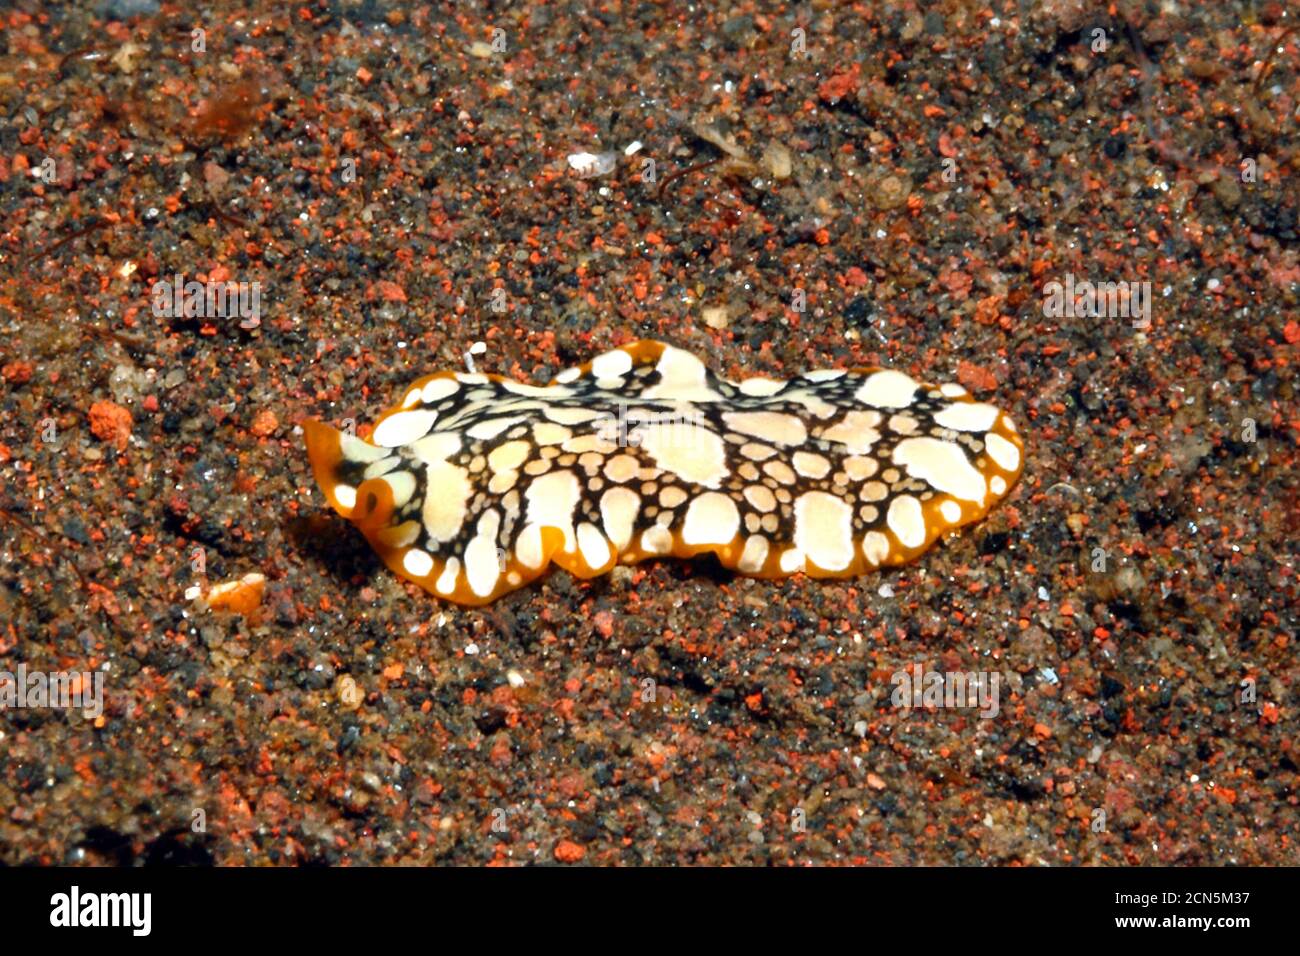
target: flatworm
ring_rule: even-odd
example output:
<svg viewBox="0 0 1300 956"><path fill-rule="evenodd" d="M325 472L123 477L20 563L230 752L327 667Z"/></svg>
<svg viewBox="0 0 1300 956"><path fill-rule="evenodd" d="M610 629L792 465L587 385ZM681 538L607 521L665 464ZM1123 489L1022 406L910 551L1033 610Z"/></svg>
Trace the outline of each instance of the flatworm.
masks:
<svg viewBox="0 0 1300 956"><path fill-rule="evenodd" d="M816 578L842 578L915 559L941 535L982 518L1011 488L1021 473L1023 444L1012 421L992 405L974 401L959 384L925 385L898 371L874 368L811 371L785 381L756 376L736 383L714 375L697 357L662 342L642 341L607 352L540 387L481 373L443 372L420 379L378 421L368 442L313 420L304 424L313 473L333 509L358 527L391 570L437 595L468 606L485 604L540 577L552 562L585 579L652 557L715 553L723 565L746 575L776 579L799 571Z"/></svg>

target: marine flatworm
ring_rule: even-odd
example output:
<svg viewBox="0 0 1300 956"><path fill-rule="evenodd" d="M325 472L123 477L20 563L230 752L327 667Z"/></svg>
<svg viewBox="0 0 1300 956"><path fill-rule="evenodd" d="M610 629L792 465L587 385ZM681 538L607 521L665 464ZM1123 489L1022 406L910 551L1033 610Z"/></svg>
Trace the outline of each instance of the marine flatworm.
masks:
<svg viewBox="0 0 1300 956"><path fill-rule="evenodd" d="M443 372L419 380L378 421L368 442L313 420L304 424L314 476L334 509L358 527L391 570L434 594L463 604L482 605L537 578L553 562L584 579L651 557L715 553L723 565L747 575L774 579L799 572L818 578L841 578L914 559L945 533L980 519L1013 486L1022 469L1022 442L1011 419L991 405L973 400L959 384L927 385L893 369L814 370L784 381L759 376L734 383L716 376L694 355L657 341L639 341L562 372L544 388L481 373Z"/></svg>

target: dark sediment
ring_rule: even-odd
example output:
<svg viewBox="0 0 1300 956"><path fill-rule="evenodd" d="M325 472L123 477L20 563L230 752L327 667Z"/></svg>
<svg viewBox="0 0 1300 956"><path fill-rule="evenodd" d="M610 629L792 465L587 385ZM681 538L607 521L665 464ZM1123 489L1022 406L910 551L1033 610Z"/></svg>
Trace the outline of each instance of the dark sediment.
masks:
<svg viewBox="0 0 1300 956"><path fill-rule="evenodd" d="M1279 4L1184 4L1181 16L1126 2L1115 20L1090 3L901 5L888 11L732 8L678 17L659 6L521 5L484 20L450 6L214 4L205 23L169 4L108 4L103 15L25 1L6 11L0 70L0 403L0 669L106 670L106 711L98 721L57 710L12 709L0 715L0 862L324 862L1297 864L1296 555L1297 42ZM608 347L648 336L682 345L730 376L886 364L927 380L957 380L1011 412L1027 437L1027 473L1005 507L903 570L843 583L738 579L703 562L647 564L588 583L559 573L480 612L443 604L390 575L313 488L298 426L304 417L370 422L412 378L452 365L481 340L480 368L538 382ZM995 671L1003 682L999 713L892 707L890 676L918 661L932 671ZM155 315L152 285L176 277L261 284L258 321ZM1044 286L1075 280L1152 283L1151 320L1044 315ZM185 591L255 571L268 577L262 608L248 616L203 609ZM616 153L609 173L582 179L566 159L577 152Z"/></svg>

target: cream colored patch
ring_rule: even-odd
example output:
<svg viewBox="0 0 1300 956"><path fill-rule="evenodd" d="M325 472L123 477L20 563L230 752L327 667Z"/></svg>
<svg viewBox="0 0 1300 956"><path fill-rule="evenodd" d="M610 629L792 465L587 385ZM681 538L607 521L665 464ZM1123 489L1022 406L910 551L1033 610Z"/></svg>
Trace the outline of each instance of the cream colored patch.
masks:
<svg viewBox="0 0 1300 956"><path fill-rule="evenodd" d="M582 372L581 368L574 367L563 370L556 375L554 381L560 384L567 384L576 380L581 376Z"/></svg>
<svg viewBox="0 0 1300 956"><path fill-rule="evenodd" d="M334 486L333 491L334 497L342 507L350 511L355 507L356 495L356 487L341 483Z"/></svg>
<svg viewBox="0 0 1300 956"><path fill-rule="evenodd" d="M891 416L889 420L889 427L893 432L903 435L912 435L917 429L919 424L916 418L910 415L903 413L898 413Z"/></svg>
<svg viewBox="0 0 1300 956"><path fill-rule="evenodd" d="M633 431L641 448L651 456L659 468L673 473L685 480L715 489L728 473L725 458L725 445L720 436L706 428L687 425L650 424L640 426Z"/></svg>
<svg viewBox="0 0 1300 956"><path fill-rule="evenodd" d="M996 495L1001 495L1005 493L1007 489L1007 485L1004 479L1000 476L995 476L990 479L989 485L991 492Z"/></svg>
<svg viewBox="0 0 1300 956"><path fill-rule="evenodd" d="M682 529L682 539L687 545L721 544L730 543L738 533L740 525L740 517L735 501L727 495L717 492L709 492L697 496L688 507Z"/></svg>
<svg viewBox="0 0 1300 956"><path fill-rule="evenodd" d="M684 490L675 486L669 486L661 490L658 497L660 505L666 508L676 508L686 500L688 496Z"/></svg>
<svg viewBox="0 0 1300 956"><path fill-rule="evenodd" d="M794 503L795 522L794 545L817 566L829 571L841 571L848 567L853 558L852 523L852 508L837 497L824 492L814 491L801 495Z"/></svg>
<svg viewBox="0 0 1300 956"><path fill-rule="evenodd" d="M577 539L579 550L584 561L592 570L599 570L605 567L613 556L613 552L607 539L596 526L585 521L577 527Z"/></svg>
<svg viewBox="0 0 1300 956"><path fill-rule="evenodd" d="M413 577L422 578L429 574L434 565L432 557L425 551L418 549L410 549L403 555L402 564L404 570Z"/></svg>
<svg viewBox="0 0 1300 956"><path fill-rule="evenodd" d="M407 547L415 542L419 537L421 526L419 522L412 520L408 520L396 526L381 530L378 535L384 544L392 548L400 548Z"/></svg>
<svg viewBox="0 0 1300 956"><path fill-rule="evenodd" d="M592 374L600 378L623 376L633 368L633 360L630 354L621 349L616 349L598 356L592 360L590 369Z"/></svg>
<svg viewBox="0 0 1300 956"><path fill-rule="evenodd" d="M823 478L830 470L831 466L829 461L821 455L800 451L794 454L792 459L795 470L802 476L815 479Z"/></svg>
<svg viewBox="0 0 1300 956"><path fill-rule="evenodd" d="M893 370L882 370L869 375L856 392L855 397L859 402L881 408L901 408L910 405L919 384L906 374Z"/></svg>
<svg viewBox="0 0 1300 956"><path fill-rule="evenodd" d="M513 416L485 420L477 423L468 429L467 433L469 437L478 440L489 440L496 437L513 425L525 420L523 416Z"/></svg>
<svg viewBox="0 0 1300 956"><path fill-rule="evenodd" d="M400 464L402 460L400 456L390 456L374 462L367 466L363 472L362 479L367 480L379 477L387 473Z"/></svg>
<svg viewBox="0 0 1300 956"><path fill-rule="evenodd" d="M451 594L456 588L460 571L460 560L456 557L450 557L435 584L440 594Z"/></svg>
<svg viewBox="0 0 1300 956"><path fill-rule="evenodd" d="M740 453L745 456L755 461L763 461L777 454L777 450L766 445L752 442L747 442L740 447Z"/></svg>
<svg viewBox="0 0 1300 956"><path fill-rule="evenodd" d="M805 556L798 548L792 548L787 550L782 553L779 559L779 565L780 569L783 573L790 574L804 570L805 564Z"/></svg>
<svg viewBox="0 0 1300 956"><path fill-rule="evenodd" d="M887 524L903 546L915 549L925 543L927 532L922 509L919 500L910 495L900 495L891 502L886 517Z"/></svg>
<svg viewBox="0 0 1300 956"><path fill-rule="evenodd" d="M993 405L971 402L956 402L939 411L934 417L935 422L942 427L959 431L974 432L986 431L992 427L998 416L998 411Z"/></svg>
<svg viewBox="0 0 1300 956"><path fill-rule="evenodd" d="M345 459L354 462L375 462L386 457L389 453L387 448L377 446L364 441L346 432L339 432L340 450Z"/></svg>
<svg viewBox="0 0 1300 956"><path fill-rule="evenodd" d="M863 501L884 501L885 496L889 493L889 488L881 481L868 481L868 483L862 486L862 497Z"/></svg>
<svg viewBox="0 0 1300 956"><path fill-rule="evenodd" d="M442 461L428 464L426 474L426 489L421 516L426 532L435 544L451 540L460 532L466 513L467 504L474 491L465 469Z"/></svg>
<svg viewBox="0 0 1300 956"><path fill-rule="evenodd" d="M535 570L541 567L543 560L543 540L540 527L536 525L526 525L521 531L515 543L514 550L515 557L524 567Z"/></svg>
<svg viewBox="0 0 1300 956"><path fill-rule="evenodd" d="M939 491L982 505L986 497L986 485L983 477L970 463L963 450L954 443L928 437L904 439L898 443L893 452L893 462L905 467L909 475L926 482Z"/></svg>
<svg viewBox="0 0 1300 956"><path fill-rule="evenodd" d="M870 531L864 537L862 544L862 549L864 557L870 564L879 567L889 555L890 547L889 540L883 533L876 531Z"/></svg>
<svg viewBox="0 0 1300 956"><path fill-rule="evenodd" d="M398 412L383 419L375 429L372 437L374 444L386 447L395 447L410 444L426 435L438 416L435 411L424 409Z"/></svg>
<svg viewBox="0 0 1300 956"><path fill-rule="evenodd" d="M416 480L414 475L406 471L401 471L384 476L382 480L389 485L393 498L393 509L399 509L409 502L416 488Z"/></svg>
<svg viewBox="0 0 1300 956"><path fill-rule="evenodd" d="M868 457L852 456L845 459L844 466L845 472L852 481L862 481L875 475L879 468L878 462L874 458Z"/></svg>
<svg viewBox="0 0 1300 956"><path fill-rule="evenodd" d="M602 438L594 433L571 438L564 442L561 447L564 452L581 454L592 452L607 454L617 450L617 445Z"/></svg>
<svg viewBox="0 0 1300 956"><path fill-rule="evenodd" d="M501 501L507 523L512 521L519 516L519 502L520 498L518 490L512 490L503 496Z"/></svg>
<svg viewBox="0 0 1300 956"><path fill-rule="evenodd" d="M515 471L528 457L531 447L527 441L520 439L507 442L493 449L487 456L488 467L494 472Z"/></svg>
<svg viewBox="0 0 1300 956"><path fill-rule="evenodd" d="M1017 447L1000 435L990 432L985 435L986 450L999 467L1008 472L1013 472L1018 469L1020 462L1020 453Z"/></svg>
<svg viewBox="0 0 1300 956"><path fill-rule="evenodd" d="M776 506L776 500L770 489L761 485L750 485L744 489L743 494L748 503L759 511L764 513L773 511Z"/></svg>
<svg viewBox="0 0 1300 956"><path fill-rule="evenodd" d="M459 452L462 446L462 441L458 432L436 432L417 441L411 445L409 450L414 457L427 464L432 465L444 462L450 456Z"/></svg>
<svg viewBox="0 0 1300 956"><path fill-rule="evenodd" d="M427 404L432 404L457 392L460 386L453 377L444 377L435 379L425 384L422 390L422 401Z"/></svg>
<svg viewBox="0 0 1300 956"><path fill-rule="evenodd" d="M477 526L477 533L466 548L464 556L467 577L471 590L480 597L485 597L491 594L496 587L500 574L500 562L497 550L496 536L499 529L499 514L494 510L489 510L482 515Z"/></svg>
<svg viewBox="0 0 1300 956"><path fill-rule="evenodd" d="M748 537L737 565L738 569L744 572L753 573L760 572L765 565L770 548L767 539L760 535Z"/></svg>
<svg viewBox="0 0 1300 956"><path fill-rule="evenodd" d="M762 470L772 478L781 483L791 485L795 483L796 479L795 473L783 462L774 460L768 462L763 465Z"/></svg>
<svg viewBox="0 0 1300 956"><path fill-rule="evenodd" d="M650 554L667 554L672 550L673 540L671 532L663 526L656 524L641 534L641 549Z"/></svg>
<svg viewBox="0 0 1300 956"><path fill-rule="evenodd" d="M802 377L806 380L811 382L818 383L837 380L846 374L845 370L837 369L824 369L822 370L814 370L804 373Z"/></svg>
<svg viewBox="0 0 1300 956"><path fill-rule="evenodd" d="M559 444L569 439L572 435L572 431L561 425L548 422L541 422L532 426L534 441L540 446Z"/></svg>
<svg viewBox="0 0 1300 956"><path fill-rule="evenodd" d="M962 509L957 503L951 500L945 500L940 506L940 511L945 520L951 524L955 524L961 520L962 514Z"/></svg>
<svg viewBox="0 0 1300 956"><path fill-rule="evenodd" d="M458 427L468 420L474 417L489 408L498 405L493 401L471 400L457 409L443 421L442 426L445 430L453 426ZM471 395L476 394L471 391Z"/></svg>
<svg viewBox="0 0 1300 956"><path fill-rule="evenodd" d="M483 385L487 384L491 381L486 374L480 373L456 373L456 378L461 384Z"/></svg>
<svg viewBox="0 0 1300 956"><path fill-rule="evenodd" d="M753 377L734 384L744 395L752 397L766 397L776 394L787 384L784 380L776 380L764 377Z"/></svg>
<svg viewBox="0 0 1300 956"><path fill-rule="evenodd" d="M819 419L832 418L841 410L839 406L833 405L825 400L813 390L805 388L786 390L781 399L800 403L808 413Z"/></svg>
<svg viewBox="0 0 1300 956"><path fill-rule="evenodd" d="M606 462L603 473L606 479L615 483L621 483L629 481L637 476L640 466L638 461L634 456L625 454L611 458Z"/></svg>
<svg viewBox="0 0 1300 956"><path fill-rule="evenodd" d="M573 390L553 385L544 387L521 383L511 380L503 380L500 384L503 389L513 394L522 396L552 399L568 397L573 394Z"/></svg>
<svg viewBox="0 0 1300 956"><path fill-rule="evenodd" d="M602 496L600 502L600 510L605 533L619 551L626 549L631 539L634 524L641 505L641 499L634 491L623 487L615 487L607 490Z"/></svg>
<svg viewBox="0 0 1300 956"><path fill-rule="evenodd" d="M549 403L543 401L519 399L509 400L504 398L494 403L496 408L502 415L535 410L543 410L549 407Z"/></svg>
<svg viewBox="0 0 1300 956"><path fill-rule="evenodd" d="M550 406L545 409L544 414L551 421L561 425L570 426L588 422L603 415L601 411L588 408Z"/></svg>
<svg viewBox="0 0 1300 956"><path fill-rule="evenodd" d="M847 413L840 422L825 430L820 437L824 440L837 442L845 445L848 452L854 455L862 455L868 453L881 436L877 429L883 418L878 412L854 410Z"/></svg>
<svg viewBox="0 0 1300 956"><path fill-rule="evenodd" d="M807 442L807 431L802 420L795 416L778 412L759 411L726 413L722 416L724 423L733 431L776 444L799 445Z"/></svg>
<svg viewBox="0 0 1300 956"><path fill-rule="evenodd" d="M641 398L648 400L675 400L691 402L708 402L721 400L721 396L706 385L707 369L697 357L672 346L665 346L656 366L662 378L660 382L646 391Z"/></svg>
<svg viewBox="0 0 1300 956"><path fill-rule="evenodd" d="M953 398L966 396L968 393L964 387L956 383L945 383L940 386L940 392L944 397ZM944 426L948 428L953 426Z"/></svg>
<svg viewBox="0 0 1300 956"><path fill-rule="evenodd" d="M495 472L487 485L490 493L499 495L510 490L516 483L518 479L518 472L514 471Z"/></svg>
<svg viewBox="0 0 1300 956"><path fill-rule="evenodd" d="M554 527L564 533L565 551L571 552L575 549L576 543L573 521L574 510L581 496L581 486L575 474L567 469L551 472L533 480L525 493L527 504L526 519L529 524Z"/></svg>

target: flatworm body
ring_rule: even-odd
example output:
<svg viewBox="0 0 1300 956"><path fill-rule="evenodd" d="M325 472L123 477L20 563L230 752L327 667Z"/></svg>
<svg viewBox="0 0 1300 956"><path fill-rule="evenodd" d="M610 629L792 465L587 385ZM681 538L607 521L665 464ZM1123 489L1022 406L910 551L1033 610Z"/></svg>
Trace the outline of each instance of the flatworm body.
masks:
<svg viewBox="0 0 1300 956"><path fill-rule="evenodd" d="M368 442L312 420L304 425L314 476L334 509L357 525L391 570L438 596L472 606L486 603L541 576L552 562L585 579L656 555L687 558L707 551L741 574L771 578L802 572L814 577L841 578L915 559L941 535L979 519L1012 488L1022 469L1022 441L1009 418L993 406L972 400L960 385L925 385L896 370L868 369L812 371L785 381L759 377L734 383L716 376L694 355L660 342L643 341L607 352L540 388L487 374L446 372L419 379L377 423Z"/></svg>

